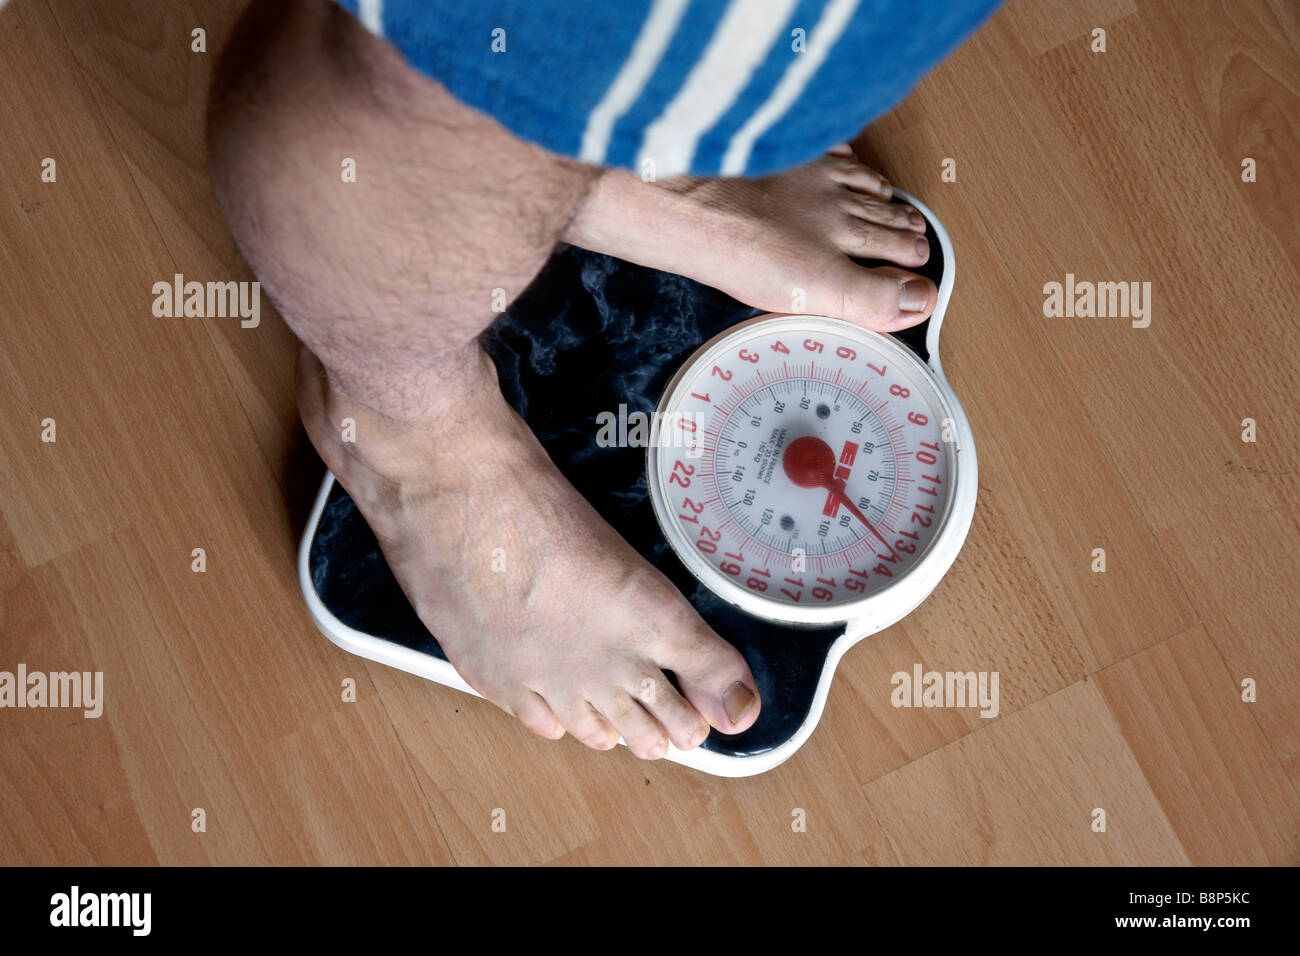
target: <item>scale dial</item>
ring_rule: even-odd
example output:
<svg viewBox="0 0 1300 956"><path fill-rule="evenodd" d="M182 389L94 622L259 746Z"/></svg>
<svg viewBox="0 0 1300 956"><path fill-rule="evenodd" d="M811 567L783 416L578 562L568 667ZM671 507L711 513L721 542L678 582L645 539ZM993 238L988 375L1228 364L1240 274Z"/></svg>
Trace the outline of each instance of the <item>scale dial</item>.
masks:
<svg viewBox="0 0 1300 956"><path fill-rule="evenodd" d="M895 621L920 602L951 563L952 556L936 554L935 542L943 537L957 481L957 420L966 421L928 366L893 338L822 316L759 317L735 327L702 346L669 383L652 427L648 465L652 502L665 536L687 567L716 594L756 616L784 623L815 625L888 614ZM917 597L916 578L929 563L931 580Z"/></svg>

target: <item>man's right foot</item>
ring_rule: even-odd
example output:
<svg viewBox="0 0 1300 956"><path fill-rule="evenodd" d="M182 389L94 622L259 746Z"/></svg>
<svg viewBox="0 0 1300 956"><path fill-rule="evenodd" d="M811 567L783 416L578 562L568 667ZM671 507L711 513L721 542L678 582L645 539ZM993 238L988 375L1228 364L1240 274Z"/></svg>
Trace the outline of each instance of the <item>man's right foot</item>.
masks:
<svg viewBox="0 0 1300 956"><path fill-rule="evenodd" d="M613 748L620 734L636 756L652 760L666 755L669 740L681 751L698 746L711 727L731 735L752 726L761 708L753 678L741 654L707 627L684 597L624 540L561 475L529 429L501 397L491 362L475 343L467 345L459 367L470 370L463 400L475 409L472 423L457 414L414 420L390 419L350 399L304 346L299 352L299 412L315 447L368 521L398 582L459 673L472 687L541 736L558 739L567 732L594 749ZM354 420L355 442L341 440L346 418ZM665 670L677 676L681 694L666 677Z"/></svg>
<svg viewBox="0 0 1300 956"><path fill-rule="evenodd" d="M748 305L774 312L805 312L841 318L879 331L892 331L917 324L929 315L938 300L933 282L898 267L863 268L849 258L884 259L904 267L922 266L930 257L923 219L914 208L891 202L892 187L881 175L860 162L845 143L817 161L778 175L757 179L675 179L649 184L626 170L608 169L593 183L563 237L570 243L658 269L684 275L725 292Z"/></svg>

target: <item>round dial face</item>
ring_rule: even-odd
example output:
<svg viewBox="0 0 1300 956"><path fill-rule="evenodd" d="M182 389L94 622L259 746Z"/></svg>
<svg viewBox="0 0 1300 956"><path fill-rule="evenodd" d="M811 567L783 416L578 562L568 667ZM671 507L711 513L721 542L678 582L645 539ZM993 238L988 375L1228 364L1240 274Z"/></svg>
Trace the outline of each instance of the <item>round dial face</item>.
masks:
<svg viewBox="0 0 1300 956"><path fill-rule="evenodd" d="M665 393L653 431L649 458L652 499L667 538L687 566L715 593L753 613L778 620L813 623L847 620L917 567L942 529L956 469L949 409L927 365L894 339L825 317L790 316L750 320L706 344L680 371Z"/></svg>

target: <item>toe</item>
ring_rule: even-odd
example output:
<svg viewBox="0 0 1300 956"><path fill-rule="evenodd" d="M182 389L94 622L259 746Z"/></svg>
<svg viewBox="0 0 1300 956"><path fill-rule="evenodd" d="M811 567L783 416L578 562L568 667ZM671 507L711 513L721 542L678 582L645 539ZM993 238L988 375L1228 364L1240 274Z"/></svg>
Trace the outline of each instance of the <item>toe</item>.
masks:
<svg viewBox="0 0 1300 956"><path fill-rule="evenodd" d="M845 216L834 238L840 249L851 256L870 259L881 259L907 266L920 266L929 260L929 244L926 238L912 231L891 228L853 216Z"/></svg>
<svg viewBox="0 0 1300 956"><path fill-rule="evenodd" d="M697 747L707 735L709 727L697 710L686 701L662 672L655 668L653 674L641 678L636 687L629 690L648 712L655 717L667 732L672 743L678 750L688 750Z"/></svg>
<svg viewBox="0 0 1300 956"><path fill-rule="evenodd" d="M573 737L592 749L604 751L617 746L619 734L611 724L584 699L571 701L566 705L552 708L565 728Z"/></svg>
<svg viewBox="0 0 1300 956"><path fill-rule="evenodd" d="M824 300L814 303L810 294L809 308L879 331L891 332L918 324L932 312L937 302L937 289L931 280L895 267L864 268L845 258L836 268Z"/></svg>
<svg viewBox="0 0 1300 956"><path fill-rule="evenodd" d="M897 230L904 230L923 235L926 229L925 220L915 208L904 203L888 202L845 189L841 207L844 211L851 216Z"/></svg>
<svg viewBox="0 0 1300 956"><path fill-rule="evenodd" d="M892 186L883 175L871 169L855 159L849 158L837 159L829 164L830 179L852 190L877 196L887 201L892 198Z"/></svg>
<svg viewBox="0 0 1300 956"><path fill-rule="evenodd" d="M525 691L522 697L512 705L512 712L529 731L548 739L561 739L565 734L564 727L546 702L535 692Z"/></svg>
<svg viewBox="0 0 1300 956"><path fill-rule="evenodd" d="M669 738L663 727L637 700L620 690L616 691L593 702L599 711L620 734L631 752L642 759L652 760L664 757L668 750Z"/></svg>
<svg viewBox="0 0 1300 956"><path fill-rule="evenodd" d="M710 725L725 734L736 734L750 727L757 719L760 708L760 701L753 677L742 655L697 618L665 640L658 649L657 663L677 676L686 699Z"/></svg>

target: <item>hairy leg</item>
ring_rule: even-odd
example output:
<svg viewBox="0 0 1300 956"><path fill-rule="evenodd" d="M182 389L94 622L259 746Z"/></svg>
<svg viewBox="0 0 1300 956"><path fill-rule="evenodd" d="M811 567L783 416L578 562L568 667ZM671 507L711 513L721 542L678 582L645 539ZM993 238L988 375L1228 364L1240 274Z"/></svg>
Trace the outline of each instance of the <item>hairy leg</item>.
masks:
<svg viewBox="0 0 1300 956"><path fill-rule="evenodd" d="M462 106L437 84L408 68L396 50L359 27L355 20L327 0L257 1L250 6L225 52L213 89L209 120L210 165L217 195L242 251L293 329L350 395L385 414L412 419L437 411L460 390L448 387L448 375L464 377L475 364L465 361L475 336L492 320L494 296L510 301L535 277L597 172L563 160L510 136L490 118ZM344 160L355 161L355 182L344 181Z"/></svg>
<svg viewBox="0 0 1300 956"><path fill-rule="evenodd" d="M215 191L242 251L304 346L299 365L299 408L314 445L366 516L408 598L468 682L535 732L552 738L568 733L603 750L621 734L635 753L647 759L699 744L710 726L732 734L752 725L760 708L752 677L740 654L710 631L665 578L641 559L566 482L498 390L493 369L474 338L492 320L494 297L510 301L530 282L570 223L598 173L521 142L405 65L398 53L325 0L256 0L239 25L219 68L210 108L209 155ZM499 547L507 556L507 573L494 573L491 557ZM342 441L343 420L355 422L355 442ZM355 160L355 183L341 176L346 159ZM682 694L666 679L664 670L677 674Z"/></svg>

